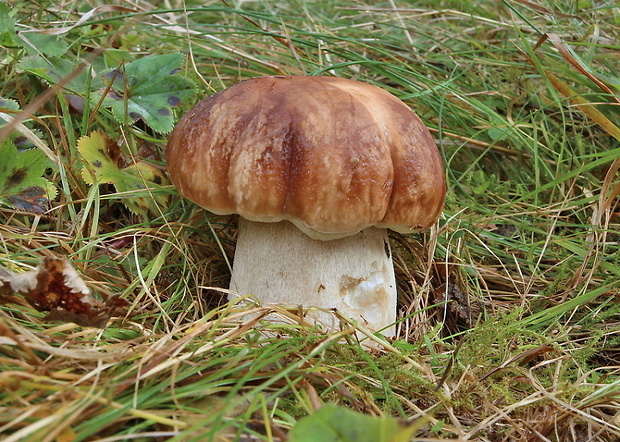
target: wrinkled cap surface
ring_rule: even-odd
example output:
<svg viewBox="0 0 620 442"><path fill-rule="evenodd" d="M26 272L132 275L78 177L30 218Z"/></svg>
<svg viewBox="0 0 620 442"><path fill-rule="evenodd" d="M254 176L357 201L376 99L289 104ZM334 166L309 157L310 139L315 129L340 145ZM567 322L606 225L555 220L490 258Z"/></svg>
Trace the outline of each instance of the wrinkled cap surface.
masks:
<svg viewBox="0 0 620 442"><path fill-rule="evenodd" d="M370 226L390 228L401 232L428 227L435 223L442 209L446 191L444 171L440 154L430 133L418 117L400 100L376 86L343 78L300 76L272 76L249 79L203 100L182 118L171 135L166 150L169 175L180 194L216 214L238 214L250 220L264 222L291 221L311 236L347 236Z"/></svg>

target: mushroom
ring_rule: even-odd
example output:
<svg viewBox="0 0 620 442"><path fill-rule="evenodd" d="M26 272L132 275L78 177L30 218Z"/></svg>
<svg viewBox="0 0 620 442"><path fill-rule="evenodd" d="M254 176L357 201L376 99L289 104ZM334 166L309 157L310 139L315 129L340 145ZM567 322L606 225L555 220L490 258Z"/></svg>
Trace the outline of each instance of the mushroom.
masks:
<svg viewBox="0 0 620 442"><path fill-rule="evenodd" d="M433 226L442 210L446 189L442 159L433 138L421 120L401 101L381 88L365 83L341 78L318 76L267 76L246 80L203 100L180 120L169 139L166 154L169 175L180 194L214 214L239 214L238 237L230 284L231 291L239 295L254 295L261 303L319 308L308 313L314 320L334 330L338 322L328 310L335 309L372 331L380 331L387 336L393 335L397 308L397 292L387 228L406 233Z"/></svg>

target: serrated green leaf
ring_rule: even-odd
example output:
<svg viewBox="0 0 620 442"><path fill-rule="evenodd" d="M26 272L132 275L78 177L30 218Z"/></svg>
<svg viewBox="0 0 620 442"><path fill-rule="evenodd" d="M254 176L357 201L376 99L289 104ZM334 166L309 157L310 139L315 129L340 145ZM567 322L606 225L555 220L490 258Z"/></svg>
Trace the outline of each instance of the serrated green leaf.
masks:
<svg viewBox="0 0 620 442"><path fill-rule="evenodd" d="M56 57L63 55L68 48L68 44L57 36L35 32L21 32L17 35L24 44L23 45L28 53L33 55L42 54L49 56Z"/></svg>
<svg viewBox="0 0 620 442"><path fill-rule="evenodd" d="M72 73L75 68L75 63L63 58L50 57L46 58L39 55L33 55L22 58L18 64L18 68L24 71L34 75L51 84L55 84L65 77ZM68 90L84 96L87 82L87 71L83 70L72 80L68 84L63 87Z"/></svg>
<svg viewBox="0 0 620 442"><path fill-rule="evenodd" d="M82 137L78 142L78 150L84 160L85 165L82 170L82 177L87 184L113 183L122 179L121 172L118 163L114 158L113 151L119 149L111 139L101 132L95 131L89 136Z"/></svg>
<svg viewBox="0 0 620 442"><path fill-rule="evenodd" d="M0 109L17 110L19 110L19 105L16 101L11 99L7 99L0 97Z"/></svg>
<svg viewBox="0 0 620 442"><path fill-rule="evenodd" d="M95 91L90 94L93 104L97 104L106 90L105 82L114 82L102 102L103 107L110 109L114 117L121 123L131 123L141 120L158 133L167 133L172 130L175 120L173 109L191 100L195 95L195 85L190 79L176 73L185 56L179 53L160 55L151 55L125 65L121 68L109 71L88 81L89 71L83 70L64 88L81 96L87 96L87 83ZM75 64L67 59L56 57L44 57L40 55L31 55L22 59L18 64L19 69L34 75L51 84L55 84L73 72ZM29 39L35 34L28 34Z"/></svg>
<svg viewBox="0 0 620 442"><path fill-rule="evenodd" d="M138 120L142 120L154 130L160 133L166 133L172 130L174 123L174 116L173 109L190 100L195 94L195 85L191 80L176 73L184 58L184 54L175 53L160 55L151 55L127 64L122 69L110 71L103 78L113 82L111 90L103 101L103 105L110 108L115 118L121 123L132 123ZM94 94L93 98L98 100L101 95Z"/></svg>
<svg viewBox="0 0 620 442"><path fill-rule="evenodd" d="M385 417L377 417L366 415L332 404L326 404L319 411L301 420L294 426L289 435L289 442L322 442L326 441L335 442L406 442L411 438L417 426L401 425L397 419Z"/></svg>
<svg viewBox="0 0 620 442"><path fill-rule="evenodd" d="M82 176L86 183L93 185L103 183L113 184L117 192L121 194L121 202L135 214L144 215L148 212L157 213L159 207L163 207L169 198L165 195L152 195L147 191L169 183L164 173L152 165L143 161L136 161L125 167L125 161L121 155L119 146L102 132L96 131L87 136L83 137L78 141L78 149L84 161L84 166L82 170Z"/></svg>
<svg viewBox="0 0 620 442"><path fill-rule="evenodd" d="M57 192L55 186L42 176L50 165L49 160L38 148L19 151L11 141L7 140L0 147L0 185L0 203L13 208L43 214L49 205L50 200L54 198Z"/></svg>

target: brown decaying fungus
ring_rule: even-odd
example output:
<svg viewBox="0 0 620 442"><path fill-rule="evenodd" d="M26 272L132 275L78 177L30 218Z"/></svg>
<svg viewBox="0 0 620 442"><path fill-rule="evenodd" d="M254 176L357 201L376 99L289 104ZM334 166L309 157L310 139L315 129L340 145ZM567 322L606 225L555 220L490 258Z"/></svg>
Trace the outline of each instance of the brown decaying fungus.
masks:
<svg viewBox="0 0 620 442"><path fill-rule="evenodd" d="M336 308L369 329L391 336L396 318L396 286L387 229L408 232L433 226L442 210L446 189L442 160L433 138L421 120L400 100L376 86L343 78L304 76L271 76L249 79L203 100L182 118L171 135L166 152L169 176L180 194L216 214L240 214L239 228L230 289L241 295L253 295L265 304L298 305L328 309ZM334 329L334 318L330 313L312 312L314 320Z"/></svg>

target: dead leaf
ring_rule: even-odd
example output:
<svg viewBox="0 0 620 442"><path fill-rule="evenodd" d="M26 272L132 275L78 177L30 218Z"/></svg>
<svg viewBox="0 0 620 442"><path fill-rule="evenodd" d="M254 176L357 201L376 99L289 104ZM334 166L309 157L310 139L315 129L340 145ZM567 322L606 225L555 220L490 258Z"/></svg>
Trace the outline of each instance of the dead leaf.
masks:
<svg viewBox="0 0 620 442"><path fill-rule="evenodd" d="M52 321L74 322L79 325L101 328L106 326L110 318L116 311L129 305L127 301L117 296L108 297L104 303L90 296L90 291L79 274L66 259L46 258L35 270L23 273L14 273L0 267L0 290L5 291L9 290L13 292L23 294L26 301L38 311L49 312L46 319Z"/></svg>

